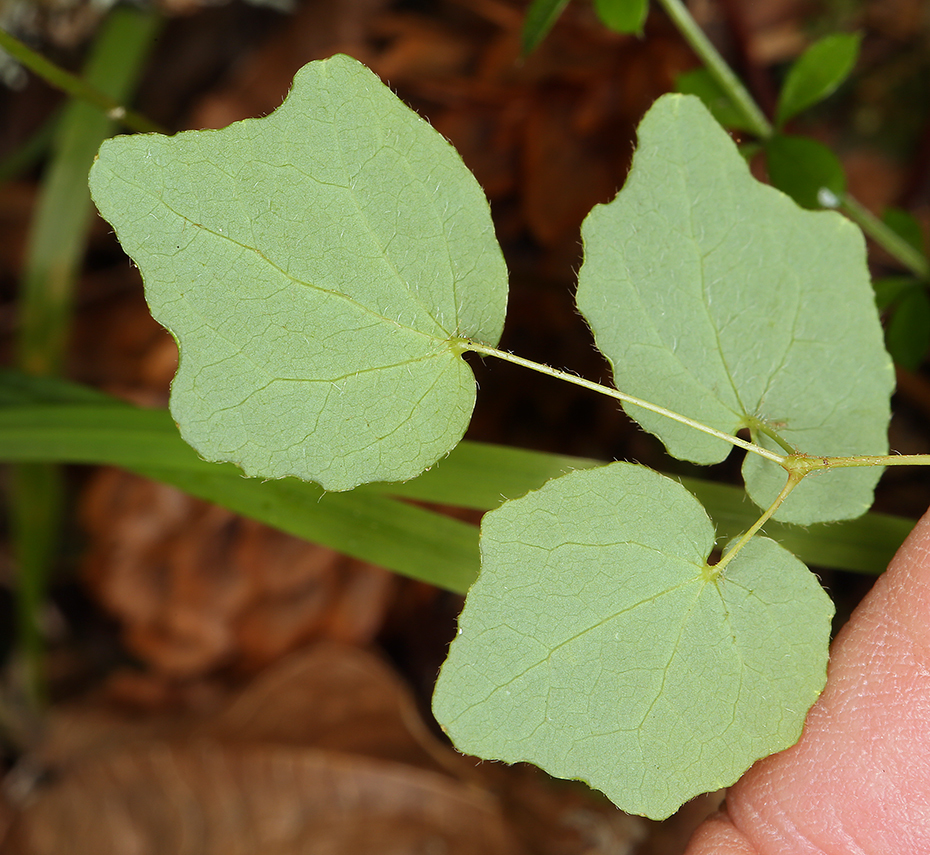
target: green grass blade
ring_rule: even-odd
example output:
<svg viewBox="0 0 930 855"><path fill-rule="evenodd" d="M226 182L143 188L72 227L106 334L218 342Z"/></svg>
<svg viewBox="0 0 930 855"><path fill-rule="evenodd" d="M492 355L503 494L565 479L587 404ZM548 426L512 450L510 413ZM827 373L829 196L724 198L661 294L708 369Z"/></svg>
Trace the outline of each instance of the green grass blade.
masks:
<svg viewBox="0 0 930 855"><path fill-rule="evenodd" d="M601 465L601 461L532 451L503 446L465 441L429 471L410 481L401 483L364 485L356 491L372 491L407 498L482 510L497 508L505 499L517 498L532 490L537 489L548 480L573 470Z"/></svg>
<svg viewBox="0 0 930 855"><path fill-rule="evenodd" d="M75 276L83 258L92 212L87 180L88 171L101 142L113 132L114 122L90 104L72 100L64 111L53 146L53 157L46 172L35 218L31 228L21 292L21 331L19 345L19 363L30 374L51 374L59 372L64 352ZM85 72L85 78L90 84L104 88L112 96L123 99L132 91L158 26L157 17L128 8L118 8L110 15L99 35Z"/></svg>
<svg viewBox="0 0 930 855"><path fill-rule="evenodd" d="M31 225L20 291L17 360L21 368L34 375L51 375L61 372L68 339L74 283L83 260L92 212L86 176L101 141L113 131L113 121L89 104L73 101L66 106L56 128L35 215ZM11 535L17 572L18 649L23 661L24 688L33 705L42 705L44 692L41 671L42 630L39 617L49 568L56 548L63 489L58 471L45 465L37 464L16 468L10 481ZM122 100L132 92L158 25L155 14L121 7L110 14L97 35L85 69L83 82Z"/></svg>
<svg viewBox="0 0 930 855"><path fill-rule="evenodd" d="M517 498L568 471L602 465L601 461L543 453L466 441L429 472L405 484L371 485L360 490L383 490L393 495L486 510L499 506L504 499ZM804 528L770 521L763 531L809 564L872 574L881 573L914 525L914 520L878 513L869 513L858 519L836 523L813 524ZM703 503L716 526L720 544L749 529L759 516L759 511L740 488L696 478L680 477L681 483Z"/></svg>
<svg viewBox="0 0 930 855"><path fill-rule="evenodd" d="M64 381L32 380L5 374L0 381L0 462L45 461L114 465L157 478L272 525L400 572L454 590L462 590L478 571L475 527L397 502L387 496L486 510L499 506L505 498L516 498L567 471L601 465L596 461L465 441L428 473L407 483L369 485L345 494L326 494L313 484L289 480L268 482L245 479L234 466L205 463L180 439L167 411L138 409ZM880 574L913 525L912 520L872 512L857 520L801 528L769 522L765 532L810 564ZM708 508L722 542L746 530L759 514L740 488L684 477L681 482ZM356 501L364 509L352 538L336 532L327 521L318 525L309 517L342 509L349 515ZM404 558L404 550L414 550L413 544L385 547L385 536L396 525L391 516L400 507L409 523L402 536L418 541L419 558ZM361 520L377 534L368 544ZM295 511L275 507L276 502L294 505ZM374 515L373 506L385 513L381 521ZM196 487L199 478L208 487ZM294 519L285 525L278 519Z"/></svg>
<svg viewBox="0 0 930 855"><path fill-rule="evenodd" d="M162 482L289 533L417 579L463 594L478 572L477 527L375 492L327 493L313 483L287 479L267 482L247 478L232 464L212 464L201 459L180 438L167 410L144 410L117 403L35 404L0 406L0 460L7 462L40 461L114 465Z"/></svg>
<svg viewBox="0 0 930 855"><path fill-rule="evenodd" d="M203 463L210 471L133 466L131 471L162 482L293 535L329 547L347 555L376 564L403 575L458 593L465 593L478 574L478 530L476 526L384 496L349 493L327 493L313 483L287 479L264 482L246 478L232 466Z"/></svg>

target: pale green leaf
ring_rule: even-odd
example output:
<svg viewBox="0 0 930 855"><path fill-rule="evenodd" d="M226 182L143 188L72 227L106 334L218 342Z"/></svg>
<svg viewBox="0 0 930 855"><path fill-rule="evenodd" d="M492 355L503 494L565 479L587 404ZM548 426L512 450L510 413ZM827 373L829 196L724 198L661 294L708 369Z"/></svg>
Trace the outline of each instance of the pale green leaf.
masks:
<svg viewBox="0 0 930 855"><path fill-rule="evenodd" d="M779 126L795 115L829 96L844 82L854 67L859 53L861 34L840 34L828 35L814 43L792 66L780 93L776 114L776 121Z"/></svg>
<svg viewBox="0 0 930 855"><path fill-rule="evenodd" d="M506 301L506 272L483 193L452 147L401 102L368 69L346 56L305 65L283 105L266 118L240 122L220 131L124 137L104 143L90 177L93 198L142 272L152 314L176 335L182 356L172 389L171 410L185 439L207 459L237 463L248 474L272 479L293 475L339 491L372 480L403 480L413 477L455 447L469 422L475 395L474 379L457 346L458 336L496 344L502 327Z"/></svg>
<svg viewBox="0 0 930 855"><path fill-rule="evenodd" d="M755 759L790 746L798 739L806 713L824 685L833 605L810 572L772 540L754 538L716 580L705 564L714 543L714 529L700 505L681 485L639 465L619 463L572 473L486 515L481 530L482 570L468 597L433 699L434 714L461 751L491 759L533 762L557 777L582 779L603 792L621 809L660 820L693 795L732 784Z"/></svg>
<svg viewBox="0 0 930 855"><path fill-rule="evenodd" d="M582 226L586 257L579 277L577 304L594 331L598 348L611 362L617 388L730 434L748 428L757 442L783 454L766 432L775 433L790 446L812 455L885 454L894 368L884 348L859 229L835 212L803 212L787 196L754 180L732 141L694 96L668 95L658 101L640 124L639 144L626 186L612 203L595 207ZM806 478L778 511L778 520L803 523L854 518L869 509L879 467L841 470ZM731 450L726 442L629 405L626 412L663 441L674 456L705 464L722 461ZM785 472L775 464L748 453L744 469L748 492L760 506L767 507L785 483Z"/></svg>

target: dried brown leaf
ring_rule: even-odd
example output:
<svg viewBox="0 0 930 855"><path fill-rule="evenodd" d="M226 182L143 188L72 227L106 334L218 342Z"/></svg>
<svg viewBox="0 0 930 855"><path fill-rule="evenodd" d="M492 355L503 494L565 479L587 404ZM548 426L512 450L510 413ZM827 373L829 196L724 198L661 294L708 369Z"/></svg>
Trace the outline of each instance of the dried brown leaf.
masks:
<svg viewBox="0 0 930 855"><path fill-rule="evenodd" d="M493 855L520 851L488 796L444 776L403 765L315 749L276 745L247 745L198 739L179 742L156 742L92 759L68 770L20 814L11 831L7 849L10 855L59 855L63 852L109 855L363 855L367 853L429 853L438 851L455 855Z"/></svg>

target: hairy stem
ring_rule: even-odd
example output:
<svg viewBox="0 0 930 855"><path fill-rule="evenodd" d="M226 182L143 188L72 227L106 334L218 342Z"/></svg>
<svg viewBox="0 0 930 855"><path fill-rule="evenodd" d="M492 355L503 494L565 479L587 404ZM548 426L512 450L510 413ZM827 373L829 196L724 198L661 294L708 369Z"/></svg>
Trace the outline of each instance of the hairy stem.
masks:
<svg viewBox="0 0 930 855"><path fill-rule="evenodd" d="M789 455L795 454L797 450L781 437L769 426L759 419L752 419L747 426L753 434L758 432L763 434L771 439L776 443Z"/></svg>
<svg viewBox="0 0 930 855"><path fill-rule="evenodd" d="M717 564L709 568L712 578L719 576L730 562L773 515L792 491L801 481L807 473L793 470L788 473L788 478L784 487L770 506L761 516L740 538L737 542L730 547Z"/></svg>
<svg viewBox="0 0 930 855"><path fill-rule="evenodd" d="M466 339L454 342L459 353L469 351L498 358L537 372L613 398L663 416L717 438L776 463L788 472L789 480L783 492L763 517L749 532L755 532L766 521L801 479L814 471L836 468L907 465L930 465L930 455L906 455L814 456L796 452L770 429L763 429L762 423L751 425L752 429L761 431L779 443L789 453L781 455L757 444L723 432L671 410L572 374Z"/></svg>
<svg viewBox="0 0 930 855"><path fill-rule="evenodd" d="M463 349L498 358L610 397L663 416L720 439L732 445L759 455L782 466L787 458L755 444L715 429L675 412L611 388L521 357L472 341L462 341Z"/></svg>
<svg viewBox="0 0 930 855"><path fill-rule="evenodd" d="M878 466L930 465L930 455L925 454L907 455L894 454L890 455L875 455L820 457L795 453L786 457L781 465L790 472L798 471L804 474L814 471L843 468Z"/></svg>

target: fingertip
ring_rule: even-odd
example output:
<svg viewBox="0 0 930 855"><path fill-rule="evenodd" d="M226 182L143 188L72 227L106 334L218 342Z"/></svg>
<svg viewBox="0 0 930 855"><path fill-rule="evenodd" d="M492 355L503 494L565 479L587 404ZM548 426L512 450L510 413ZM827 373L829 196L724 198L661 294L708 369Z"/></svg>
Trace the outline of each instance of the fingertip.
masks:
<svg viewBox="0 0 930 855"><path fill-rule="evenodd" d="M758 855L757 851L748 840L732 823L726 812L722 810L709 818L700 826L691 839L684 855Z"/></svg>
<svg viewBox="0 0 930 855"><path fill-rule="evenodd" d="M753 855L808 851L850 851L850 841L856 841L857 852L930 852L930 782L925 771L930 767L930 545L930 511L921 520L836 639L832 649L827 687L809 714L801 740L795 746L758 762L727 794L729 812L716 815L696 833L686 855Z"/></svg>

